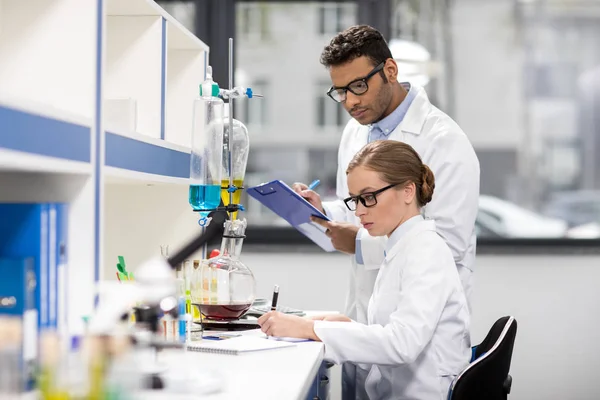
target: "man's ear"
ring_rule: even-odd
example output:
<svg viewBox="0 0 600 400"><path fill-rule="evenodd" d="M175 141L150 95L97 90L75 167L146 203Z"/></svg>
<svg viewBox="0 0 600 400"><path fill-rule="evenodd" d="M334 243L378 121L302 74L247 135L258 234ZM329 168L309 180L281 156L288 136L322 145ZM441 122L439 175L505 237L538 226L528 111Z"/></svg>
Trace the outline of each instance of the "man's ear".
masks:
<svg viewBox="0 0 600 400"><path fill-rule="evenodd" d="M387 59L383 69L386 76L389 82L395 82L397 81L398 73L398 68L397 64L395 60L391 58Z"/></svg>

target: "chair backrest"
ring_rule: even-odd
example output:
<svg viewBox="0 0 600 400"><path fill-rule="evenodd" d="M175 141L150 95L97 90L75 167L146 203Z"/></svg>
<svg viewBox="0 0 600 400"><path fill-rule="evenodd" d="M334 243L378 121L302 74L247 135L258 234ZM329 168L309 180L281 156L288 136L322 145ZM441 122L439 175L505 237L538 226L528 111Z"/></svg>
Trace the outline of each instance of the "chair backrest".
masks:
<svg viewBox="0 0 600 400"><path fill-rule="evenodd" d="M509 373L517 327L517 323L513 316L505 316L496 321L485 338L474 350L472 361L454 381L450 388L448 400L474 400L478 399L493 400L505 400L510 390L510 380Z"/></svg>

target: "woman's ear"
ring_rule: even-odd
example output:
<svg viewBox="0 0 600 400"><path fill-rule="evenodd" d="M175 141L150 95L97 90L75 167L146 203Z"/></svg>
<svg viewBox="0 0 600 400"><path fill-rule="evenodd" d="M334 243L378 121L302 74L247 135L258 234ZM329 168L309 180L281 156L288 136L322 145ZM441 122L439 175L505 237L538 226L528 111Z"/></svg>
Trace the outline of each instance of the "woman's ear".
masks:
<svg viewBox="0 0 600 400"><path fill-rule="evenodd" d="M403 195L405 204L410 204L414 201L416 194L416 186L414 183L410 182L404 187L403 191Z"/></svg>

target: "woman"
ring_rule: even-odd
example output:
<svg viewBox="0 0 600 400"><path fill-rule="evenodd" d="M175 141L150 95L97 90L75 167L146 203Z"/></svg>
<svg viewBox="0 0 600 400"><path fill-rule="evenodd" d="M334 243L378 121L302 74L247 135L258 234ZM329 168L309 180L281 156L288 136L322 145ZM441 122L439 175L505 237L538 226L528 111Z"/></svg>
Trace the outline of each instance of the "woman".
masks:
<svg viewBox="0 0 600 400"><path fill-rule="evenodd" d="M466 300L450 249L436 232L434 222L422 218L419 210L433 198L434 176L411 146L401 142L387 140L372 142L361 149L347 167L347 178L350 196L344 200L348 208L354 211L364 227L373 236L389 236L385 259L379 271L368 307L368 325L357 323L344 316L324 317L311 320L274 312L263 315L259 320L262 331L271 336L308 338L325 343L325 358L338 363L347 362L369 364L370 370L364 386L369 399L446 399L450 383L467 364L470 358L469 314Z"/></svg>

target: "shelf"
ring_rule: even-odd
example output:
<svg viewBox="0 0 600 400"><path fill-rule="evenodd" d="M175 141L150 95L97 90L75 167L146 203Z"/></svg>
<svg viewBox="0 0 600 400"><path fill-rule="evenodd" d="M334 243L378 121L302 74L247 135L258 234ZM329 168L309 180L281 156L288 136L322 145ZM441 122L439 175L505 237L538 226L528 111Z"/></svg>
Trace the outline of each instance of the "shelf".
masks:
<svg viewBox="0 0 600 400"><path fill-rule="evenodd" d="M106 4L106 11L108 15L127 16L162 16L164 12L160 6L151 0L129 0L125 1L121 0L109 0Z"/></svg>
<svg viewBox="0 0 600 400"><path fill-rule="evenodd" d="M168 45L170 49L179 50L187 50L207 52L209 51L209 47L203 42L184 27L181 23L165 12L165 18L167 22L168 38Z"/></svg>
<svg viewBox="0 0 600 400"><path fill-rule="evenodd" d="M134 171L120 168L110 167L104 167L105 179L105 183L112 185L164 185L162 184L171 185L189 185L189 178L180 178Z"/></svg>
<svg viewBox="0 0 600 400"><path fill-rule="evenodd" d="M199 98L199 87L205 77L207 54L204 50L182 48L179 38L181 31L171 24L167 24L166 53L166 95L165 99L166 109L165 139L171 142L190 147L191 145L193 110L194 99Z"/></svg>
<svg viewBox="0 0 600 400"><path fill-rule="evenodd" d="M25 108L24 103L7 107L5 102L0 100L0 156L0 169L4 170L73 173L90 173L90 168L91 146L90 127L74 121L78 118L45 106L33 106L29 103ZM79 121L85 120L79 117Z"/></svg>
<svg viewBox="0 0 600 400"><path fill-rule="evenodd" d="M27 97L62 110L66 110L91 119L94 112L93 105L96 49L94 45L96 34L96 0L30 0L24 1L0 0L0 71L0 95L11 97Z"/></svg>
<svg viewBox="0 0 600 400"><path fill-rule="evenodd" d="M105 82L105 122L107 128L126 129L141 133L148 136L157 138L161 138L161 117L162 109L161 105L162 53L161 45L162 31L162 18L157 16L109 16L106 21L106 59ZM128 102L130 105L123 110L118 107ZM116 105L110 103L114 100L118 101Z"/></svg>
<svg viewBox="0 0 600 400"><path fill-rule="evenodd" d="M177 186L165 185L107 185L105 192L105 220L103 255L103 276L107 279L115 279L115 265L118 255L124 256L129 269L134 270L143 262L153 257L160 255L160 244L169 244L171 254L200 232L201 228L198 224L198 213L192 212L188 200L188 187L181 185Z"/></svg>
<svg viewBox="0 0 600 400"><path fill-rule="evenodd" d="M137 134L130 134L126 135L112 132L106 132L105 142L106 150L106 166L111 168L105 168L107 175L112 178L111 182L135 181L151 183L158 182L184 184L189 184L190 164L190 149L157 139L150 138Z"/></svg>
<svg viewBox="0 0 600 400"><path fill-rule="evenodd" d="M197 50L208 51L209 47L184 27L184 26L152 0L109 0L107 4L107 14L110 16L161 16L166 20L171 32L171 43L174 48L186 50Z"/></svg>
<svg viewBox="0 0 600 400"><path fill-rule="evenodd" d="M2 141L0 138L0 173L15 172L49 174L89 175L91 172L91 165L87 163L58 159L54 157L42 156L25 152L8 150L2 147Z"/></svg>
<svg viewBox="0 0 600 400"><path fill-rule="evenodd" d="M159 252L158 243L171 240L174 245L198 231L197 214L192 212L188 202L192 113L193 101L204 78L209 48L151 0L0 0L0 188L0 202L63 202L69 205L68 251L69 269L69 329L80 334L81 316L90 314L94 307L94 286L99 279L114 279L114 255L124 252L132 266ZM154 222L139 235L131 233L136 227L148 225L148 217ZM105 265L113 265L108 271L104 277Z"/></svg>

